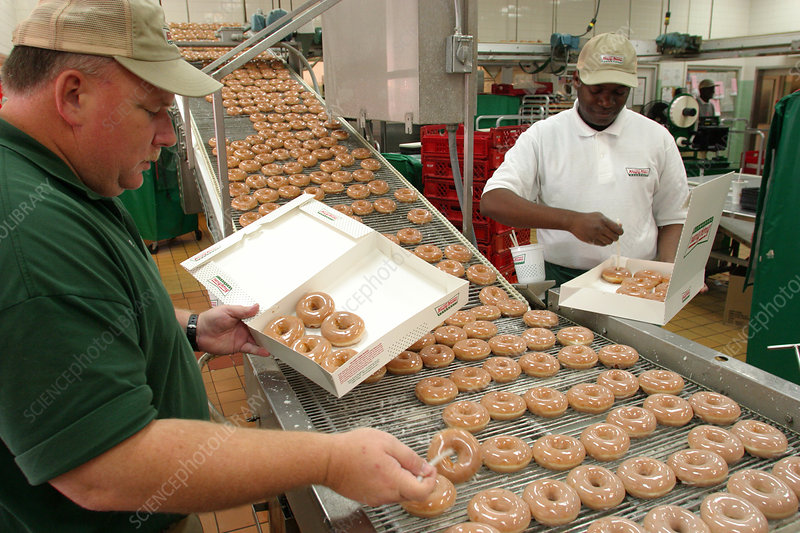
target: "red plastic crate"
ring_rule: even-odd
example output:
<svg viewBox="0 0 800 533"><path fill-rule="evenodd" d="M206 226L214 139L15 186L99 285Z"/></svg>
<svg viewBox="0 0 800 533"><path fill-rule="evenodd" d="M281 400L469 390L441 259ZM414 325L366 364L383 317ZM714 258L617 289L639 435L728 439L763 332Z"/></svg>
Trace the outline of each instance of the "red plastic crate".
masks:
<svg viewBox="0 0 800 533"><path fill-rule="evenodd" d="M420 139L422 144L421 153L449 158L449 145L447 129L445 125L432 125L420 127ZM485 132L475 131L473 137L473 156L477 159L484 159L488 158L491 145L491 136L490 132ZM457 152L460 158L463 158L464 142L463 125L459 125L456 135L456 142Z"/></svg>
<svg viewBox="0 0 800 533"><path fill-rule="evenodd" d="M516 272L513 263L511 265L502 269L498 269L501 275L506 278L509 283L513 284L517 283Z"/></svg>
<svg viewBox="0 0 800 533"><path fill-rule="evenodd" d="M487 253L493 253L497 254L510 249L514 245L511 239L512 229L494 235L490 240L487 246ZM530 229L522 228L513 228L517 241L520 246L530 244Z"/></svg>
<svg viewBox="0 0 800 533"><path fill-rule="evenodd" d="M479 214L478 204L473 204L473 225L477 242L482 245L486 245L490 244L492 238L498 234L510 231L511 228ZM457 227L460 228L462 224L462 215L458 200L431 198L428 200L452 223Z"/></svg>
<svg viewBox="0 0 800 533"><path fill-rule="evenodd" d="M490 140L490 146L495 149L503 149L507 150L514 145L519 136L531 126L528 124L522 124L524 125L508 126L504 126L492 128L489 133L491 137Z"/></svg>
<svg viewBox="0 0 800 533"><path fill-rule="evenodd" d="M427 156L423 154L422 161L422 171L423 181L426 177L443 178L447 178L452 182L453 176L449 158L447 157L441 157ZM489 159L475 159L473 162L473 184L483 184L490 178L494 170L491 166ZM463 172L464 164L463 159L459 159L459 167L463 178Z"/></svg>
<svg viewBox="0 0 800 533"><path fill-rule="evenodd" d="M434 198L452 200L457 201L457 193L452 178L449 179L423 176L423 195L429 199ZM476 183L473 187L473 202L479 202L482 194L484 183Z"/></svg>
<svg viewBox="0 0 800 533"><path fill-rule="evenodd" d="M507 269L509 266L513 268L513 257L509 249L496 253L489 251L484 247L479 247L479 250L498 270Z"/></svg>

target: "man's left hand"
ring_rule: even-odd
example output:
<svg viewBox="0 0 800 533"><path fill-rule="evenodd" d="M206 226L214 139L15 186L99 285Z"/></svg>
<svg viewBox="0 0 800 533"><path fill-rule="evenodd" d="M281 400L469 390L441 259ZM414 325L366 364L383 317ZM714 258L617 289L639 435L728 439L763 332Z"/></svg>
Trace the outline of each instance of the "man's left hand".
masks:
<svg viewBox="0 0 800 533"><path fill-rule="evenodd" d="M242 320L254 316L258 311L258 304L248 307L244 306L224 305L212 308L199 315L197 327L197 343L200 350L217 355L222 355L239 352L250 353L262 356L270 355L267 350L257 345L247 326Z"/></svg>

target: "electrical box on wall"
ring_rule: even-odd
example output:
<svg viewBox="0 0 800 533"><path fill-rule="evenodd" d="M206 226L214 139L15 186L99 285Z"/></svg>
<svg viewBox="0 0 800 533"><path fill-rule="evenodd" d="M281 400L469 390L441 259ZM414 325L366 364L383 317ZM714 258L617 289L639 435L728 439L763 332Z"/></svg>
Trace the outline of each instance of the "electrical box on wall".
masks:
<svg viewBox="0 0 800 533"><path fill-rule="evenodd" d="M476 58L474 39L477 29L477 2L444 0L350 0L339 3L322 15L323 35L325 101L333 113L350 118L365 117L369 119L419 124L463 122L464 109L464 72L471 72ZM456 24L455 4L467 7L460 18L462 22L461 34L453 35Z"/></svg>

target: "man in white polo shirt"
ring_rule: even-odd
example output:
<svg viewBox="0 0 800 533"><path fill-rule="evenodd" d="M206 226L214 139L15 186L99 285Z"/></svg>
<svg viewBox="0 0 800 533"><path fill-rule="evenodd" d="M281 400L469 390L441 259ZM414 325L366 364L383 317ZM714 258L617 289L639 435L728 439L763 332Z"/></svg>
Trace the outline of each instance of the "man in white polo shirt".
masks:
<svg viewBox="0 0 800 533"><path fill-rule="evenodd" d="M481 213L506 225L538 229L538 241L544 245L547 279L555 279L559 285L597 265L617 252L617 246L610 246L619 239L622 256L673 262L686 212L688 189L686 174L677 146L666 128L645 117L625 108L630 89L637 86L635 49L626 37L608 32L592 38L581 50L573 80L578 98L573 108L534 124L521 135L485 187L481 201Z"/></svg>

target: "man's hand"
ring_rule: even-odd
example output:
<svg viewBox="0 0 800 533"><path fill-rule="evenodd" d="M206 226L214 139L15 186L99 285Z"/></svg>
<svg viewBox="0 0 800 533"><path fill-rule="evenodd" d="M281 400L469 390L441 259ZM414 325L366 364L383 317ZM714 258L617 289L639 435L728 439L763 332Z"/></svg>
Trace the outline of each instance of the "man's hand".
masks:
<svg viewBox="0 0 800 533"><path fill-rule="evenodd" d="M436 469L426 462L412 450L391 435L374 429L363 428L333 436L332 445L328 451L329 455L326 479L324 484L344 496L371 506L410 500L418 501L427 498L435 488ZM422 476L422 480L418 481L416 476Z"/></svg>
<svg viewBox="0 0 800 533"><path fill-rule="evenodd" d="M203 351L217 355L222 355L239 352L251 353L256 355L269 356L269 351L257 345L248 328L241 320L254 316L258 311L258 305L256 304L250 307L227 305L220 306L209 309L199 315L197 327L197 345Z"/></svg>
<svg viewBox="0 0 800 533"><path fill-rule="evenodd" d="M575 237L584 242L599 246L607 246L618 240L623 233L622 226L612 221L599 212L591 213L575 213L569 226L569 230Z"/></svg>

